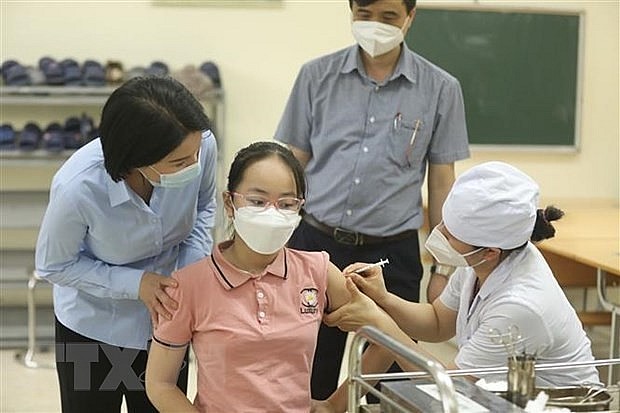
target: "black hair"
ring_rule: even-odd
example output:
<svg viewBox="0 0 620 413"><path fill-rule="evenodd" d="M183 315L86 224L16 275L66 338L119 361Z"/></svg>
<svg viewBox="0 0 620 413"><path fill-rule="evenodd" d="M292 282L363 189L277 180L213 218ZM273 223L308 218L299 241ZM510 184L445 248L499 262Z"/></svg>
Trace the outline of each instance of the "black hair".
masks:
<svg viewBox="0 0 620 413"><path fill-rule="evenodd" d="M263 141L253 143L237 152L234 160L230 168L228 177L227 190L233 193L238 186L247 168L256 162L272 156L277 156L287 164L293 173L296 185L297 197L303 199L305 198L306 186L304 170L298 160L288 148L275 142L270 142Z"/></svg>
<svg viewBox="0 0 620 413"><path fill-rule="evenodd" d="M544 209L537 209L537 214L534 227L530 239L531 242L537 242L554 237L555 233L555 229L551 223L553 221L558 220L563 217L564 213L563 211L554 206L548 206ZM514 248L505 250L502 250L502 254L506 256L512 252L524 249L528 242L525 242L524 244ZM484 247L474 247L477 248L486 248Z"/></svg>
<svg viewBox="0 0 620 413"><path fill-rule="evenodd" d="M538 209L534 228L530 239L533 242L537 242L546 239L554 237L555 233L555 229L551 223L553 221L558 220L564 216L564 212L554 206L548 206L544 209Z"/></svg>
<svg viewBox="0 0 620 413"><path fill-rule="evenodd" d="M103 150L105 169L115 182L123 180L132 169L154 164L162 159L180 145L189 133L198 132L210 129L210 122L202 106L192 94L180 83L170 77L152 76L132 78L112 93L103 107L100 125L100 138Z"/></svg>
<svg viewBox="0 0 620 413"><path fill-rule="evenodd" d="M349 0L349 4L351 9L353 5L353 3L355 3L359 6L363 6L361 7L367 6L379 0ZM416 4L416 0L402 0L406 8L408 14L415 8Z"/></svg>
<svg viewBox="0 0 620 413"><path fill-rule="evenodd" d="M554 237L555 233L555 229L551 223L551 221L559 220L564 215L563 211L554 206L548 206L544 209L537 209L537 214L534 227L529 241L537 242ZM507 254L511 252L523 249L527 245L527 241L524 244L512 249L501 251Z"/></svg>

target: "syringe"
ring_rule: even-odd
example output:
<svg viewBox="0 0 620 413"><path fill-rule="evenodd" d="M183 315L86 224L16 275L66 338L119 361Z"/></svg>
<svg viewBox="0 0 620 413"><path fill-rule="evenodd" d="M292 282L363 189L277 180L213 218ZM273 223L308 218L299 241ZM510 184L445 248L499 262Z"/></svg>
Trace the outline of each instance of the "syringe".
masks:
<svg viewBox="0 0 620 413"><path fill-rule="evenodd" d="M378 266L382 267L387 264L389 264L389 259L385 258L387 259L382 259L376 263L370 264L354 271L354 272L359 274L370 269Z"/></svg>

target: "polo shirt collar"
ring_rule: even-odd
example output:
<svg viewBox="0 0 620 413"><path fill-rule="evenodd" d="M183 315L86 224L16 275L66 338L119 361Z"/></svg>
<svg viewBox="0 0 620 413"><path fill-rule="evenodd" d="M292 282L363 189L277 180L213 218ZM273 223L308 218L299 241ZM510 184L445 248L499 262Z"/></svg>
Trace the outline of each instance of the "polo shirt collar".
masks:
<svg viewBox="0 0 620 413"><path fill-rule="evenodd" d="M233 241L229 240L219 244L213 250L211 257L212 264L214 265L218 279L224 288L228 290L238 287L251 279L256 279L261 278L266 275L272 275L284 279L288 279L288 268L286 254L286 248L282 248L272 263L267 266L262 274L254 275L239 269L225 259L221 252L232 245Z"/></svg>
<svg viewBox="0 0 620 413"><path fill-rule="evenodd" d="M397 78L401 76L405 77L408 81L415 84L417 75L417 66L415 60L415 54L410 50L405 42L403 42L403 47L393 74L390 76L389 81ZM341 73L351 73L356 70L362 75L367 76L361 60L360 48L357 44L349 48L345 56L341 69Z"/></svg>

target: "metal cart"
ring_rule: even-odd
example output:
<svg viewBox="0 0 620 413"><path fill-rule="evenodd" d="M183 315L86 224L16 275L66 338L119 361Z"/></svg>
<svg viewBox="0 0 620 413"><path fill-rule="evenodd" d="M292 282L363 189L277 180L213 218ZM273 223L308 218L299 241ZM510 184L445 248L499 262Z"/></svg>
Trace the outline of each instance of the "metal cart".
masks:
<svg viewBox="0 0 620 413"><path fill-rule="evenodd" d="M360 399L364 390L378 397L381 402L381 407L387 406L390 412L403 412L408 413L413 411L403 398L393 397L397 393L380 391L373 387L375 382L402 380L407 380L410 387L416 387L412 384L411 379L422 379L431 380L437 386L439 401L434 400L435 404L432 411L455 412L459 411L457 400L458 395L455 388L476 402L482 400L488 403L508 403L500 397L493 398L488 396L495 394L480 389L466 380L453 381L451 377L468 376L481 376L505 374L509 371L506 367L454 370L445 370L439 363L424 356L397 341L374 327L367 326L360 329L354 336L350 347L348 371L348 413L361 413ZM365 346L368 342L385 348L393 353L420 367L422 371L395 373L373 374L362 374L362 356ZM558 363L538 364L534 367L536 371L567 369L590 366L620 365L620 358L573 363ZM492 404L491 411L522 412L517 406L510 404L510 407L497 410L497 404Z"/></svg>

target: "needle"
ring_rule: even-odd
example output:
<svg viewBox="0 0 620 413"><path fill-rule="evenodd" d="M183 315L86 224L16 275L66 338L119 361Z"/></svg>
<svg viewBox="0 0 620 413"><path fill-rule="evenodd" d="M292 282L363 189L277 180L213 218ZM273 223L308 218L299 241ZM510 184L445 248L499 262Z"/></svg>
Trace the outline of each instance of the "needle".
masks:
<svg viewBox="0 0 620 413"><path fill-rule="evenodd" d="M385 258L387 259L381 259L380 261L373 264L370 264L359 269L354 271L354 272L359 274L370 269L378 266L383 267L384 265L389 264L389 259Z"/></svg>

